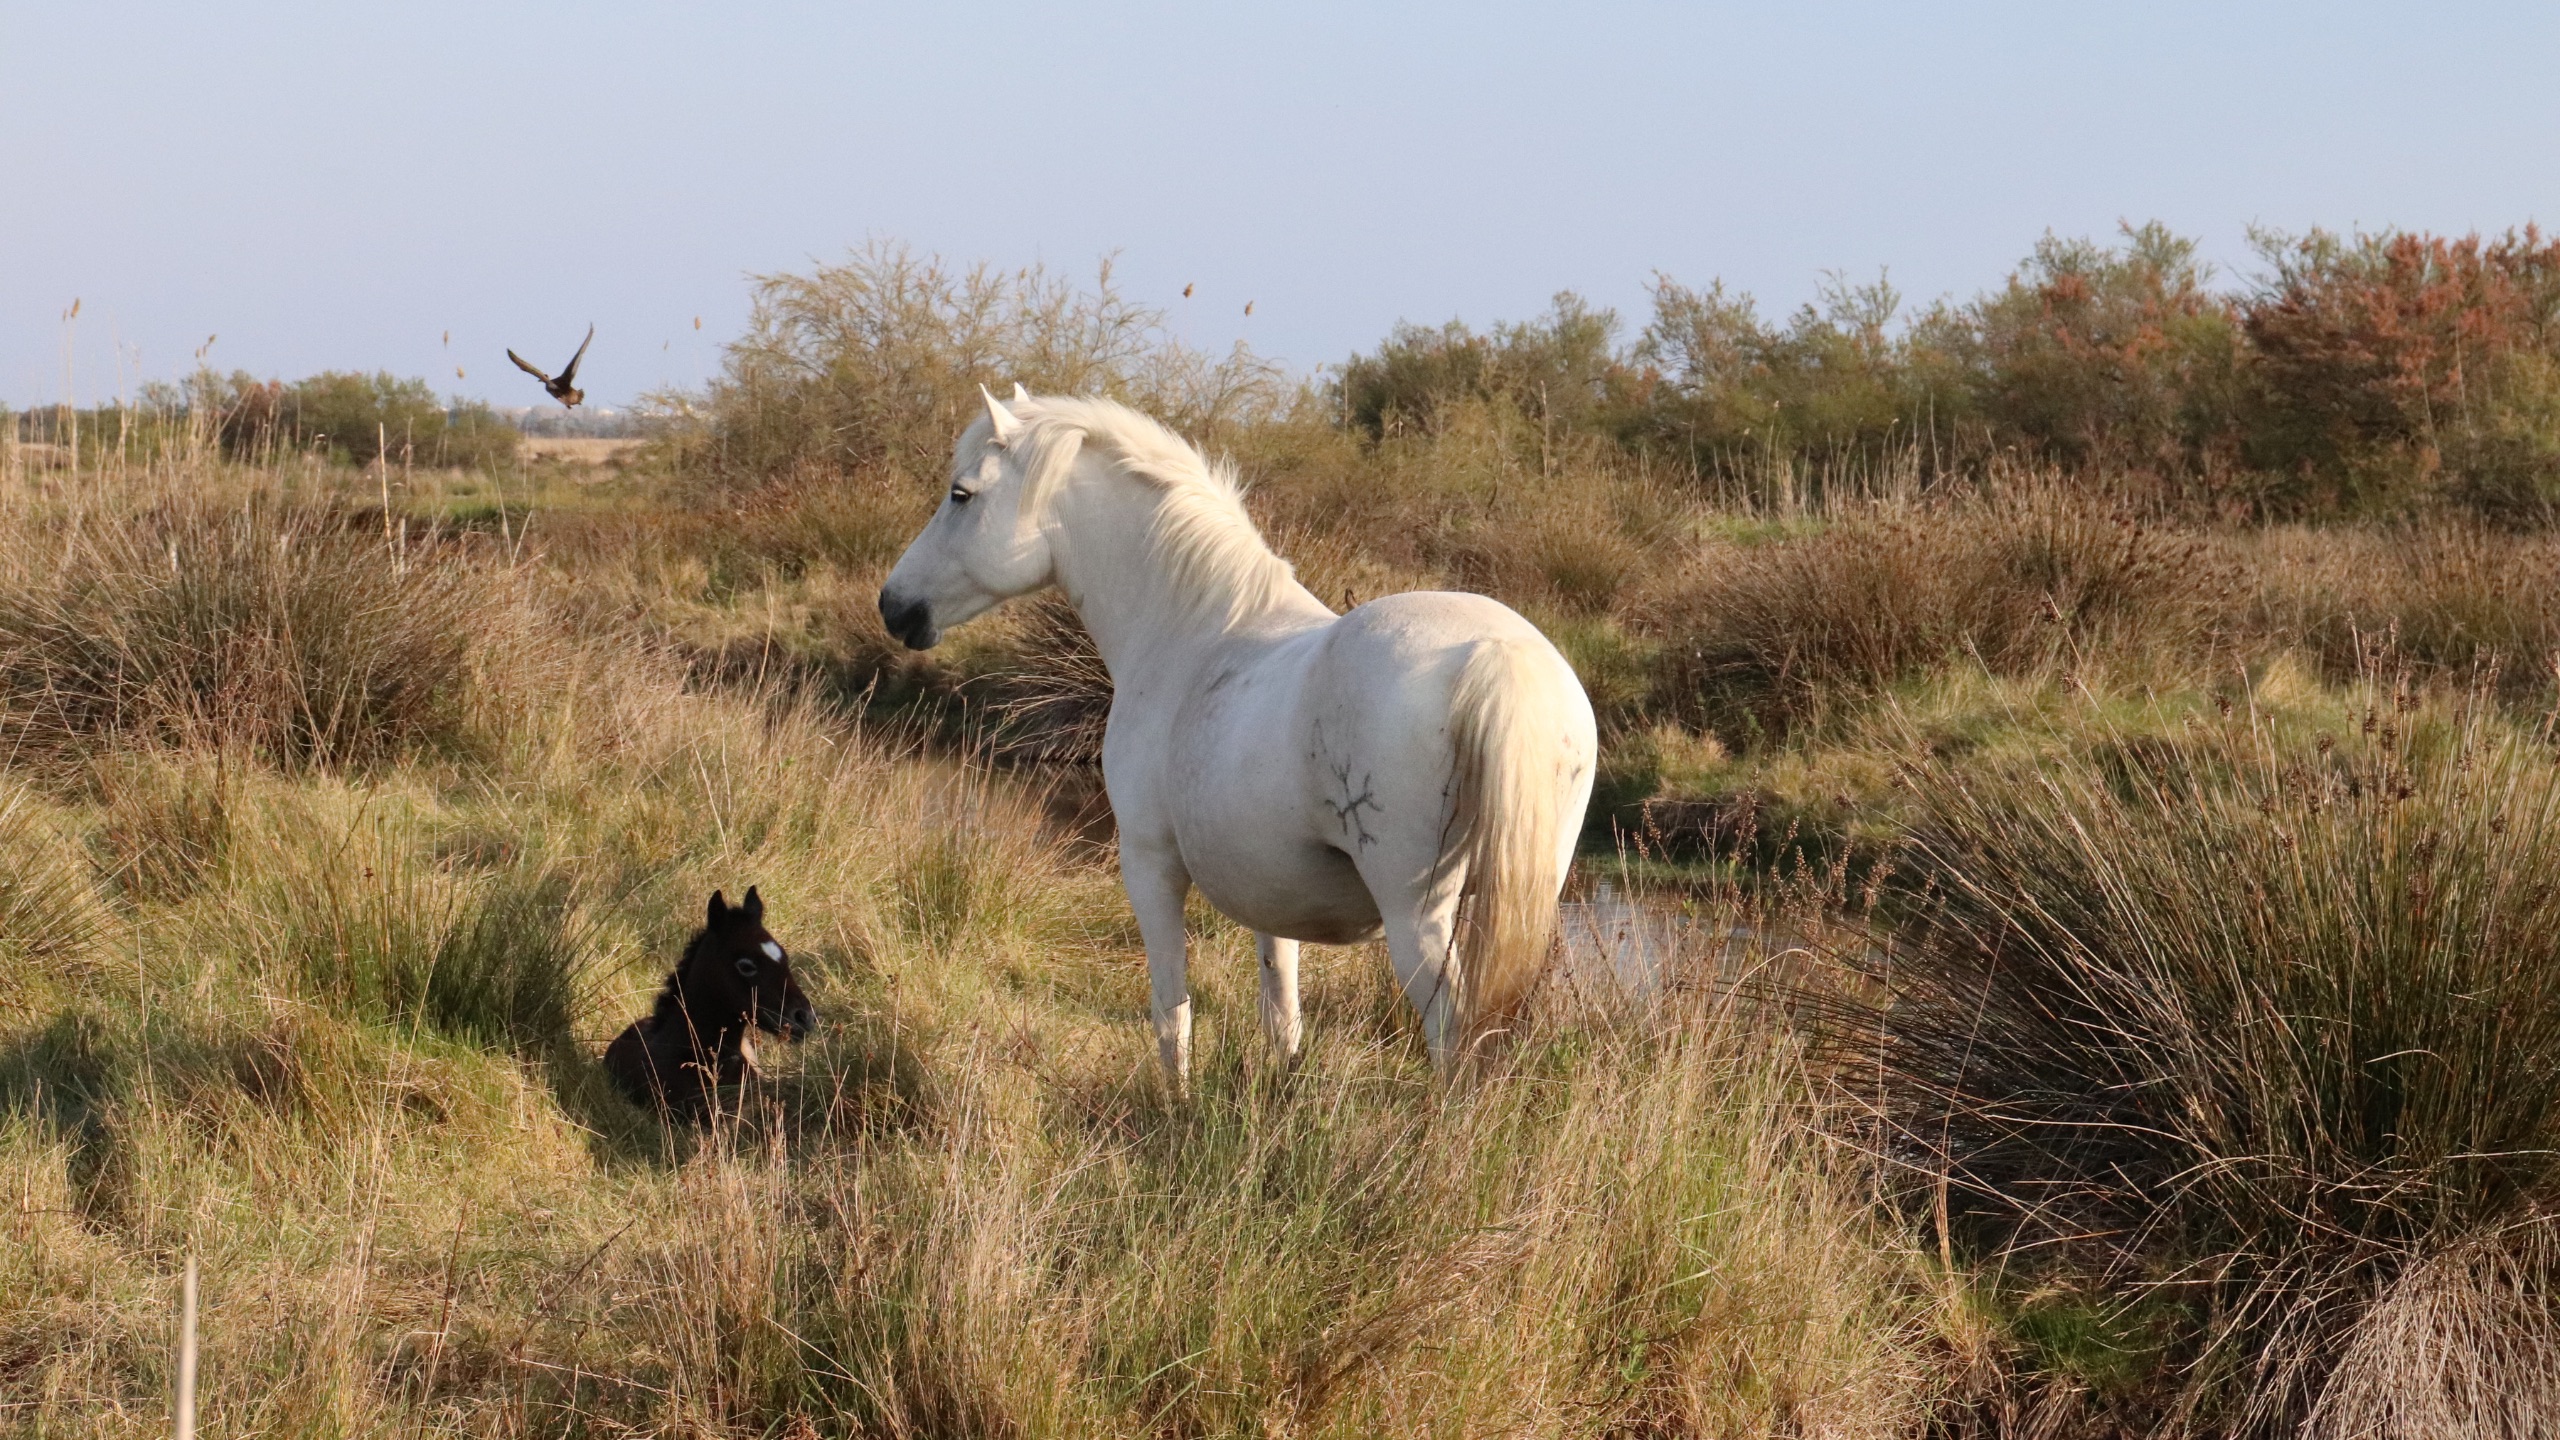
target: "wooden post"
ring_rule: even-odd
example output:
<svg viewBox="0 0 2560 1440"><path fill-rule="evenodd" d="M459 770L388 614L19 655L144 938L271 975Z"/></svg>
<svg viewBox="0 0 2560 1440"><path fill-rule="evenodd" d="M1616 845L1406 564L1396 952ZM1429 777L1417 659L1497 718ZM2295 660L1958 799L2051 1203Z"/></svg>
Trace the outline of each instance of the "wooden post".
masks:
<svg viewBox="0 0 2560 1440"><path fill-rule="evenodd" d="M387 444L387 429L383 423L377 422L377 469L380 488L383 522L383 531L387 549L391 546L393 530L388 494Z"/></svg>

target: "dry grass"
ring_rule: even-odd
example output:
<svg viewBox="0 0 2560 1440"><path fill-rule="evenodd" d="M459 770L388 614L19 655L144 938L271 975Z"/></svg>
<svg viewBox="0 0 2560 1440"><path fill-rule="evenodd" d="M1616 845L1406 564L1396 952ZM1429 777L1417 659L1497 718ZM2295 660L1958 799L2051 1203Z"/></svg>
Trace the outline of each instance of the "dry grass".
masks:
<svg viewBox="0 0 2560 1440"><path fill-rule="evenodd" d="M2216 548L2194 533L2165 528L2048 482L1994 489L1917 509L1854 512L1807 535L1702 546L1654 610L1663 639L1661 698L1674 711L1744 740L1777 733L1820 716L1827 702L1871 698L1887 686L1967 658L2007 675L2164 655L2189 664L2206 655L2231 612L2236 576Z"/></svg>
<svg viewBox="0 0 2560 1440"><path fill-rule="evenodd" d="M701 683L685 637L740 625L764 587L849 595L869 541L803 550L796 569L742 547L729 592L705 580L704 549L760 522L561 516L522 547L393 533L252 471L187 476L214 500L176 507L162 481L90 491L76 517L40 495L9 520L9 554L71 538L61 575L11 570L18 751L0 1040L0 1413L50 1434L127 1435L164 1426L175 1274L189 1252L204 1261L201 1406L207 1433L1223 1433L1910 1434L1935 1405L1936 1299L1850 1158L1818 1139L1813 1092L1783 1031L1703 989L1646 1012L1559 1010L1521 1046L1513 1070L1459 1096L1438 1087L1375 952L1311 958L1312 1051L1294 1077L1271 1068L1255 1020L1248 938L1212 921L1200 948L1203 1049L1196 1101L1172 1107L1152 1074L1138 944L1111 875L1041 824L1040 796L986 772L886 746L805 690ZM827 1020L735 1122L708 1136L669 1136L602 1085L591 1054L641 1006L710 887L760 883ZM192 557L236 571L206 595Z"/></svg>
<svg viewBox="0 0 2560 1440"><path fill-rule="evenodd" d="M527 436L521 443L522 453L527 460L556 462L577 466L607 466L618 465L636 457L646 446L646 440L634 437Z"/></svg>
<svg viewBox="0 0 2560 1440"><path fill-rule="evenodd" d="M2260 625L2311 649L2331 675L2347 680L2385 656L2461 684L2493 680L2511 698L2547 697L2552 691L2560 649L2560 545L2550 535L2518 535L2457 523L2436 523L2349 533L2277 531L2260 540Z"/></svg>
<svg viewBox="0 0 2560 1440"><path fill-rule="evenodd" d="M2547 1016L2529 936L2543 903L2515 800L2546 790L2522 729L2551 697L2546 541L2461 530L2236 531L2080 499L2058 482L1877 471L1673 471L1496 393L1367 437L1201 363L1150 370L1143 314L883 257L779 288L708 424L616 471L352 476L313 461L253 470L172 449L94 472L15 467L0 476L0 846L0 1294L0 1416L53 1434L133 1434L163 1426L173 1278L189 1250L204 1257L208 1433L1880 1435L2141 1425L2184 1396L2187 1419L2292 1417L2329 1433L2410 1434L2491 1400L2521 1428L2549 1395L2543 1185L2524 1169L2376 1142L2527 1114ZM1610 804L1706 815L1736 838L1684 851L1657 828L1615 878L1671 887L1714 937L1654 1006L1556 1002L1475 1088L1438 1088L1375 952L1310 954L1311 1053L1287 1076L1262 1054L1247 937L1199 913L1200 1072L1192 1104L1170 1105L1153 1076L1139 940L1094 847L1051 830L1037 781L1087 762L1105 689L1083 636L1055 603L1012 607L918 658L879 630L876 583L938 494L939 449L992 357L1135 394L1162 383L1245 468L1255 513L1329 603L1434 585L1485 588L1523 607L1568 649L1605 715ZM1966 876L1980 926L1865 932L1936 968L1896 973L1912 1018L1982 1003L1995 920L2085 964L2055 985L2173 940L2199 960L2103 1025L2055 1028L2052 985L1993 995L2052 1124L1977 1151L1919 1144L1937 1100L1981 1122L1983 1069L1861 1062L1851 1099L1901 1120L1899 1161L1950 1175L1950 1227L1823 1136L1850 1133L1819 1005L1785 1015L1709 983L1824 927L1916 826L1943 901ZM711 887L762 886L827 1024L717 1133L669 1136L602 1086L590 1056L640 1008ZM2499 677L2462 750L2356 725L2377 634L2418 687ZM2410 1099L2429 1072L2385 1041L2475 1064L2418 1127L2315 1130L2277 1091ZM2194 1019L2213 975L2289 1017L2354 978L2357 1038L2332 1050ZM2004 1249L2022 1215L2063 1220L2166 1219L2036 1262ZM2159 1149L2071 1130L2144 1062ZM2387 759L2435 785L2395 804L2285 787ZM2262 756L2223 735L2223 706L2281 730ZM2496 1026L2454 1023L2493 982L2507 998ZM970 330L968 305L1047 304ZM1876 924L1950 917L1911 899ZM2196 1112L2266 1132L2202 1134Z"/></svg>
<svg viewBox="0 0 2560 1440"><path fill-rule="evenodd" d="M10 529L0 561L0 691L6 694L4 743L21 763L68 762L96 748L121 742L236 749L276 764L339 764L429 749L464 750L506 727L518 691L554 658L535 638L543 620L505 569L439 553L441 538L369 535L330 515L253 498L224 505L172 494L125 513L54 512Z"/></svg>

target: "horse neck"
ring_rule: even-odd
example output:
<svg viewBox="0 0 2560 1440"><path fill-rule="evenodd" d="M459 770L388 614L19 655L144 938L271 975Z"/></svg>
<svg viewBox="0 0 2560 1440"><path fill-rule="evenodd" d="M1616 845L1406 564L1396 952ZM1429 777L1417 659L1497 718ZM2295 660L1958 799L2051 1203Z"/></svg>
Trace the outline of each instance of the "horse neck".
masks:
<svg viewBox="0 0 2560 1440"><path fill-rule="evenodd" d="M1156 521L1169 497L1162 488L1118 473L1088 456L1056 500L1054 538L1057 581L1090 632L1117 687L1129 688L1159 671L1196 662L1210 648L1239 633L1292 630L1331 618L1332 613L1291 577L1275 582L1266 572L1225 574L1217 567L1180 567L1166 550Z"/></svg>
<svg viewBox="0 0 2560 1440"><path fill-rule="evenodd" d="M729 1033L743 1028L743 1018L734 1004L725 1004L702 987L686 983L693 967L681 963L659 996L654 1014L662 1030L672 1026L676 1034L689 1032L700 1045L725 1044Z"/></svg>

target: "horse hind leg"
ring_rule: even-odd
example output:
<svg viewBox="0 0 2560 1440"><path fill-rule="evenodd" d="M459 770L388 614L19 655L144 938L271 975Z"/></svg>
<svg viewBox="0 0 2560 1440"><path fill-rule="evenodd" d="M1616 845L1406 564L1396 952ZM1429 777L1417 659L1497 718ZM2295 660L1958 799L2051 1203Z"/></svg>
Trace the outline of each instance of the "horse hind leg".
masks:
<svg viewBox="0 0 2560 1440"><path fill-rule="evenodd" d="M1298 977L1300 942L1257 931L1256 942L1260 981L1261 1015L1267 1035L1283 1063L1295 1061L1302 1037Z"/></svg>
<svg viewBox="0 0 2560 1440"><path fill-rule="evenodd" d="M1445 1072L1452 1064L1464 1039L1457 990L1458 974L1454 944L1457 896L1423 894L1404 905L1381 906L1391 965L1402 990L1419 1017L1435 1068Z"/></svg>

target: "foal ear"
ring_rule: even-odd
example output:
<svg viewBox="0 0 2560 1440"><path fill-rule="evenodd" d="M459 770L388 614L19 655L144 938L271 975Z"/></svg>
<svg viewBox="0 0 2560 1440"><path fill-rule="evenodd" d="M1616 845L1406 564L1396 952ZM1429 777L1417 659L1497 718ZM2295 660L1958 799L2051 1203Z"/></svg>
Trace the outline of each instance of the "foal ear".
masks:
<svg viewBox="0 0 2560 1440"><path fill-rule="evenodd" d="M715 889L709 901L707 919L710 926L717 928L723 924L730 909L722 891Z"/></svg>
<svg viewBox="0 0 2560 1440"><path fill-rule="evenodd" d="M751 885L738 909L738 913L749 923L760 923L764 912L764 906L756 887Z"/></svg>
<svg viewBox="0 0 2560 1440"><path fill-rule="evenodd" d="M983 384L980 388L992 429L993 438L999 445L1009 443L1019 432L1022 426L1020 420L989 392Z"/></svg>

